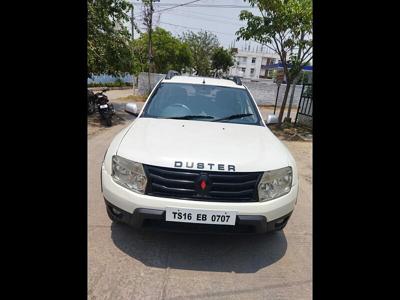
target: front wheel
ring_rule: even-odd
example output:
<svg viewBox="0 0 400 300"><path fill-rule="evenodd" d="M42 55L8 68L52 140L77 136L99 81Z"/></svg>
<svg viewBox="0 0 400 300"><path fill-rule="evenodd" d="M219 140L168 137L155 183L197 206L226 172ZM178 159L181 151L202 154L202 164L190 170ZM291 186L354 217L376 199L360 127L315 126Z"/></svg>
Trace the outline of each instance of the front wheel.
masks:
<svg viewBox="0 0 400 300"><path fill-rule="evenodd" d="M88 109L88 113L89 115L94 113L96 109L95 103L94 102L90 102L89 105Z"/></svg>
<svg viewBox="0 0 400 300"><path fill-rule="evenodd" d="M111 116L107 118L106 121L106 125L109 127L113 126L112 125L112 121Z"/></svg>

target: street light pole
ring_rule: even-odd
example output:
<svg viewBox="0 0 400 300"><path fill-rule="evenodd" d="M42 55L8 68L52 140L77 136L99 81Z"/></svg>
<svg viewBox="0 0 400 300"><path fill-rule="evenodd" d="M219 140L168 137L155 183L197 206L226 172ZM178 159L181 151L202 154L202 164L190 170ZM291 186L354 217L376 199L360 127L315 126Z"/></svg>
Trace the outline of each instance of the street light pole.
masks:
<svg viewBox="0 0 400 300"><path fill-rule="evenodd" d="M131 28L132 42L134 39L134 6L132 1L131 19Z"/></svg>
<svg viewBox="0 0 400 300"><path fill-rule="evenodd" d="M133 92L135 89L135 84L133 68L134 68L134 47L133 43L134 39L134 5L132 1L131 18L131 34L132 38L131 49L131 53L132 71L132 84Z"/></svg>
<svg viewBox="0 0 400 300"><path fill-rule="evenodd" d="M149 5L150 11L148 16L149 20L148 33L148 86L149 90L148 91L150 95L152 89L151 86L151 82L152 62L152 19L154 10L153 7L153 0L149 0Z"/></svg>

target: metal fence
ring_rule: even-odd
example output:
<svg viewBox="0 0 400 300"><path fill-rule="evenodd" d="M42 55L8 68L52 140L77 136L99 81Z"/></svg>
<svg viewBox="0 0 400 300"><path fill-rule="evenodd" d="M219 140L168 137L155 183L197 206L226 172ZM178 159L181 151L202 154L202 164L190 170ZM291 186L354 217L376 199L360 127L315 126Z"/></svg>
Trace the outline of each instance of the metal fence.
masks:
<svg viewBox="0 0 400 300"><path fill-rule="evenodd" d="M312 88L312 84L303 84L302 90L295 121L296 126L297 125L301 125L312 129L313 121L313 101Z"/></svg>

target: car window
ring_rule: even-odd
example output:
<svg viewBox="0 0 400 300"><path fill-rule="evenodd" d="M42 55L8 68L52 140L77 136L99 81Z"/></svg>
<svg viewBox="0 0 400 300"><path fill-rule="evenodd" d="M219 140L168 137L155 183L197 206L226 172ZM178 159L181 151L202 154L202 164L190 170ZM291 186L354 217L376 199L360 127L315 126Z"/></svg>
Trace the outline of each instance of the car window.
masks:
<svg viewBox="0 0 400 300"><path fill-rule="evenodd" d="M197 116L206 116L209 118L198 118L198 120L205 121L211 121L235 115L249 114L245 116L227 120L221 120L221 122L261 125L260 117L254 103L251 98L247 90L235 88L207 85L172 83L161 83L153 94L143 113L142 117L165 118L177 118L187 116L192 116L195 121Z"/></svg>

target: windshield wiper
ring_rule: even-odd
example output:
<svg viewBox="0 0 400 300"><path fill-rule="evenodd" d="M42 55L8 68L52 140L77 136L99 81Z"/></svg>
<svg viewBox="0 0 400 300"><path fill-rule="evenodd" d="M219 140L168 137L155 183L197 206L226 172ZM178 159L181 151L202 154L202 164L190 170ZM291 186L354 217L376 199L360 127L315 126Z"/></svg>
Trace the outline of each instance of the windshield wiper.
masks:
<svg viewBox="0 0 400 300"><path fill-rule="evenodd" d="M181 119L185 120L200 119L214 119L214 117L206 115L184 115L186 116L169 117L166 119Z"/></svg>
<svg viewBox="0 0 400 300"><path fill-rule="evenodd" d="M245 117L253 115L252 113L249 113L245 114L236 114L228 116L223 118L212 120L212 122L220 121L225 120L229 120Z"/></svg>

